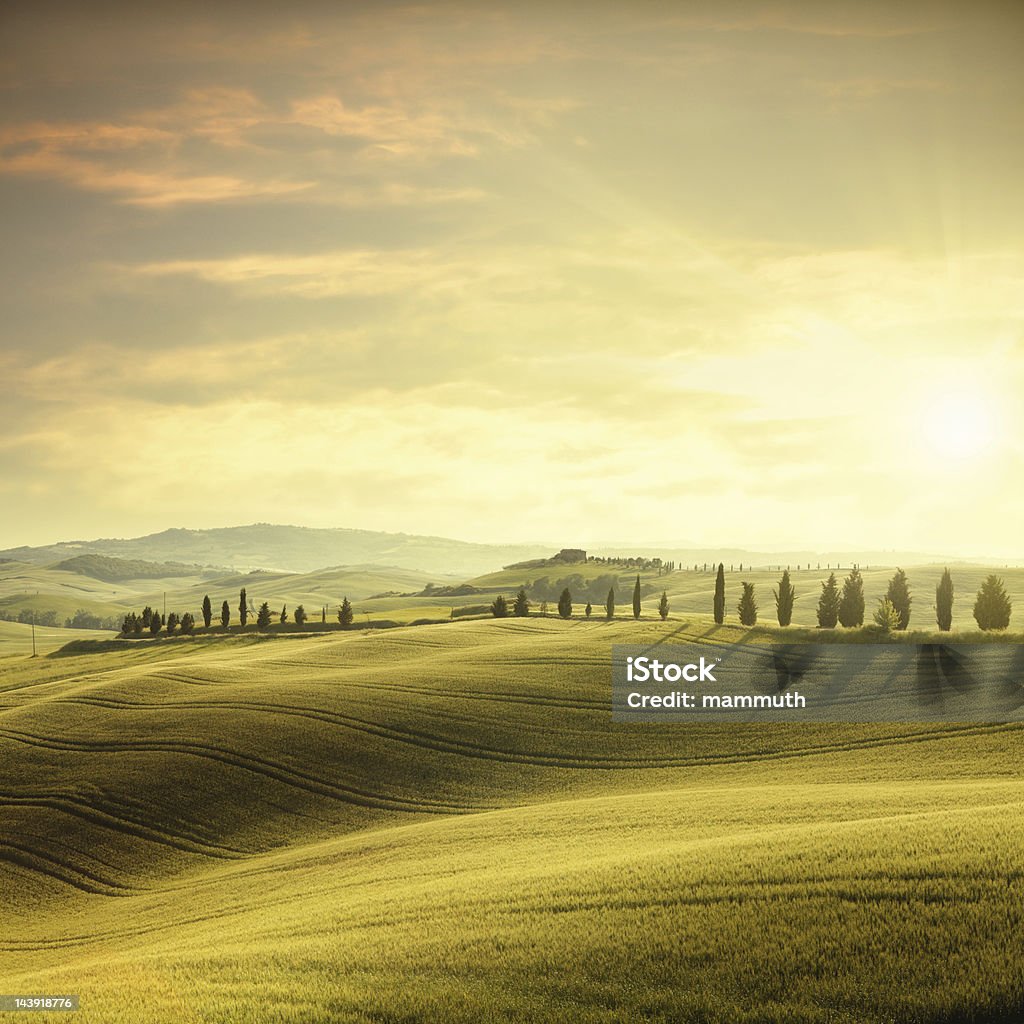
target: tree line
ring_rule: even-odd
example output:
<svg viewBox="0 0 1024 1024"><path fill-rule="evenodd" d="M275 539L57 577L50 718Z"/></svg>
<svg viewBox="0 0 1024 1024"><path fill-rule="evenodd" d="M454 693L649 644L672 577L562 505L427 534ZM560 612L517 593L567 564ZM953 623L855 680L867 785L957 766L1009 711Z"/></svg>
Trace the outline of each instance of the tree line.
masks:
<svg viewBox="0 0 1024 1024"><path fill-rule="evenodd" d="M864 625L866 610L863 578L859 567L854 566L840 585L833 571L822 585L815 615L819 628L858 628ZM906 572L897 569L872 616L873 626L886 633L904 631L909 627L913 598ZM1001 578L991 573L978 590L972 611L980 630L1005 630L1009 625L1013 605ZM936 589L935 613L938 630L947 632L952 629L954 589L951 572L946 568ZM777 622L782 628L791 625L796 592L787 567L773 592ZM522 587L511 604L505 596L499 594L489 607L494 618L530 616L533 605L526 589ZM759 609L754 582L742 581L737 611L741 625L757 625ZM714 622L724 624L726 610L725 563L718 563L712 608ZM564 586L556 601L559 618L570 619L575 614L571 587ZM605 619L616 617L616 593L614 584L608 589L604 604ZM632 612L635 619L641 616L641 582L638 574L632 592ZM667 619L670 609L667 592L663 591L657 608L662 621ZM583 613L587 620L593 616L593 606L589 597ZM539 615L548 616L548 599L540 601Z"/></svg>
<svg viewBox="0 0 1024 1024"><path fill-rule="evenodd" d="M179 615L174 611L164 615L147 605L140 613L130 612L124 616L121 626L121 634L127 636L148 633L155 636L164 631L168 636L177 633L187 635L193 633L196 627L196 619L190 611ZM260 631L266 631L276 622L282 625L289 624L289 613L286 603L279 612L271 609L268 602L263 602L257 611L245 588L240 589L238 609L238 621L243 632L247 627L249 618L254 616L256 628ZM347 595L337 609L336 616L339 626L346 628L353 624L355 613ZM201 614L204 628L209 630L213 622L214 613L210 595L205 595L202 603ZM219 621L220 628L226 630L231 627L232 611L228 601L224 600L220 608ZM301 630L310 619L304 605L299 604L291 615L291 619ZM327 605L321 607L321 623L327 625Z"/></svg>
<svg viewBox="0 0 1024 1024"><path fill-rule="evenodd" d="M816 613L819 628L834 628L838 625L848 628L863 627L865 615L863 580L859 568L853 567L840 587L834 572L822 583ZM910 623L913 599L906 573L898 568L873 614L873 625L883 632L905 631ZM978 589L972 614L982 631L1003 630L1009 627L1012 605L1002 579L991 573ZM938 629L948 633L952 628L954 589L951 572L946 568L936 588L935 612ZM773 589L777 621L783 627L790 625L796 593L788 569L782 575L777 589ZM741 625L754 626L758 619L758 604L753 583L742 581L742 592L737 608ZM713 603L713 614L716 624L724 623L726 601L724 563L718 565Z"/></svg>
<svg viewBox="0 0 1024 1024"><path fill-rule="evenodd" d="M502 618L510 616L526 617L531 614L532 603L525 587L519 590L511 606L505 596L499 594L489 607L494 618ZM570 588L567 586L562 589L557 602L558 615L564 619L572 619L574 612L574 600ZM608 590L604 602L605 618L609 620L616 618L616 597L614 583ZM641 581L638 573L632 592L632 614L635 619L639 619L641 614ZM670 609L667 592L663 591L659 602L658 611L662 620L667 619ZM584 609L585 618L590 619L593 614L592 600L588 599ZM548 614L548 600L540 601L539 614L545 618Z"/></svg>

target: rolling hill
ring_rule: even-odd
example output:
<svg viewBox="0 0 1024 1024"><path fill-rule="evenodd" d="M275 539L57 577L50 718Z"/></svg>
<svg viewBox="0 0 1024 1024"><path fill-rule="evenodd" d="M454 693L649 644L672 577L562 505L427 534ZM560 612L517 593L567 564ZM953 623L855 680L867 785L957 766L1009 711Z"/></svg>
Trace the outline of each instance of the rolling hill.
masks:
<svg viewBox="0 0 1024 1024"><path fill-rule="evenodd" d="M477 544L443 538L350 529L322 529L266 524L204 530L172 529L139 538L72 541L38 547L19 547L0 550L0 557L38 564L48 564L84 555L96 555L153 562L181 562L207 566L229 566L239 570L264 569L299 573L315 571L326 566L370 564L391 565L432 574L468 576L491 570L509 563L550 553L550 545L497 545Z"/></svg>
<svg viewBox="0 0 1024 1024"><path fill-rule="evenodd" d="M712 1022L1013 1021L1024 1008L1024 961L1017 955L1024 900L1024 729L1017 725L682 726L611 722L607 658L611 642L656 643L707 632L712 643L744 637L736 626L709 630L706 620L585 622L529 618L311 636L191 638L146 645L110 644L36 660L0 660L0 769L3 775L0 882L6 895L0 941L8 990L78 992L82 1021L457 1021Z"/></svg>

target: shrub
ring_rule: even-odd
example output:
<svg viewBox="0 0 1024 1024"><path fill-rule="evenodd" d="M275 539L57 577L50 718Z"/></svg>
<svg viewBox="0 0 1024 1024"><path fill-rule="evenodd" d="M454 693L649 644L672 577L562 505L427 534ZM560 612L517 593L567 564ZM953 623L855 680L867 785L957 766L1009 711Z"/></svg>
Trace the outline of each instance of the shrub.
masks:
<svg viewBox="0 0 1024 1024"><path fill-rule="evenodd" d="M898 611L889 598L885 597L879 600L879 606L874 613L873 620L876 626L886 633L900 629L900 619Z"/></svg>

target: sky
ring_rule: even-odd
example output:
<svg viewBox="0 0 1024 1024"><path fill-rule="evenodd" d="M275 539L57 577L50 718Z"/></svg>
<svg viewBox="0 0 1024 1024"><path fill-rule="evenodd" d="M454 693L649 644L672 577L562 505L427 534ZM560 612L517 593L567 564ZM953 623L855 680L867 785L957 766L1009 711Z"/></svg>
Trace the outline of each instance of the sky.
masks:
<svg viewBox="0 0 1024 1024"><path fill-rule="evenodd" d="M1022 3L302 4L5 4L0 15L0 261L0 547L259 522L356 527L499 542L548 540L591 545L602 538L764 550L887 548L1024 558L1024 67Z"/></svg>

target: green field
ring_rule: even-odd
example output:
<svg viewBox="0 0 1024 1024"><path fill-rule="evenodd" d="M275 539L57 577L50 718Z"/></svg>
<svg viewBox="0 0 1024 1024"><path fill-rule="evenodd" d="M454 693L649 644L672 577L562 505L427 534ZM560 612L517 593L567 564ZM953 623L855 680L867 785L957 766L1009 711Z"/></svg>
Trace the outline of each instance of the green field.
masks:
<svg viewBox="0 0 1024 1024"><path fill-rule="evenodd" d="M716 642L742 638L747 632L674 616L672 621L491 620L313 636L185 638L153 644L104 643L90 652L0 659L0 816L0 959L6 992L78 992L84 1021L504 1021L903 1022L1018 1021L1024 1013L1024 730L1015 725L680 726L613 723L609 711L609 646L713 633Z"/></svg>

